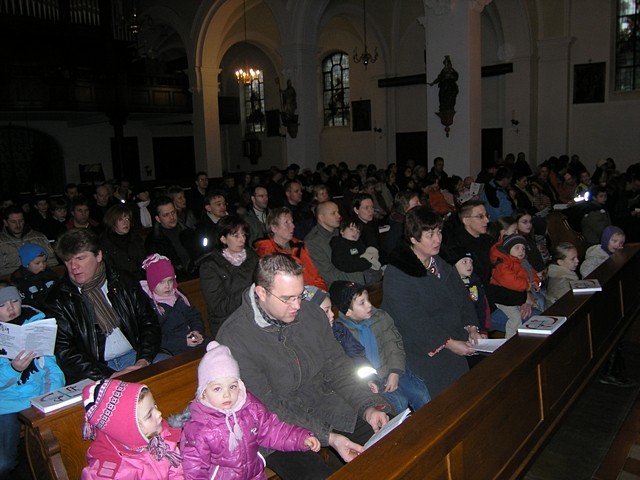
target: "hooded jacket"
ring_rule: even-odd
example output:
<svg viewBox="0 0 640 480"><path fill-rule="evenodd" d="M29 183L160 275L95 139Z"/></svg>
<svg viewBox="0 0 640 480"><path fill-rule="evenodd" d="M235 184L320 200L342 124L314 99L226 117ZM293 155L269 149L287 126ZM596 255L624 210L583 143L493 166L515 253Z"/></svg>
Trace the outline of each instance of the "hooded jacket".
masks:
<svg viewBox="0 0 640 480"><path fill-rule="evenodd" d="M238 382L239 388L246 396L240 395L234 407L226 411L204 405L198 401L193 401L189 408L192 417L185 423L181 443L183 458L183 467L187 478L195 480L266 479L264 472L265 461L258 452L259 447L282 451L308 451L304 444L306 438L314 434L309 430L282 422L275 413L269 412L259 400L245 390L244 383ZM230 448L230 433L237 424L242 434L235 448Z"/></svg>
<svg viewBox="0 0 640 480"><path fill-rule="evenodd" d="M500 244L496 244L491 248L490 255L491 262L494 266L491 277L490 283L511 290L521 292L525 292L529 290L531 282L538 284L540 280L535 271L532 271L531 279L529 273L523 264L521 260L503 252L499 248Z"/></svg>
<svg viewBox="0 0 640 480"><path fill-rule="evenodd" d="M0 358L0 403L0 415L17 412L30 407L30 399L61 387L65 385L65 378L57 364L54 356L44 356L34 359L32 364L38 371L31 372L24 381L24 372L18 372L11 366L11 359L5 358ZM43 313L27 305L22 305L22 314L12 323L21 324L20 319L24 320L23 325L38 321L46 317Z"/></svg>
<svg viewBox="0 0 640 480"><path fill-rule="evenodd" d="M107 479L128 480L184 480L182 465L172 466L166 458L157 461L147 449L140 451L127 448L112 439L106 434L99 432L96 438L87 451L87 465L82 471L80 480L103 480ZM163 430L160 434L171 451L178 451L177 445L180 434L179 430L171 427L163 420ZM123 428L129 428L123 424Z"/></svg>
<svg viewBox="0 0 640 480"><path fill-rule="evenodd" d="M65 273L64 277L50 289L45 301L45 310L48 315L57 319L58 327L56 342L56 356L59 364L66 376L68 383L74 383L85 378L97 380L111 376L114 372L103 359L104 340L100 341L93 308ZM142 359L152 362L160 347L161 333L160 326L147 296L136 281L125 273L120 273L110 269L107 264L106 268L107 284L107 296L120 323L120 329L137 353L137 360Z"/></svg>
<svg viewBox="0 0 640 480"><path fill-rule="evenodd" d="M243 294L243 303L222 326L216 338L221 343L228 346L239 365L243 380L249 390L284 421L311 429L324 446L328 445L328 437L332 429L348 432L354 431L357 416L362 414L369 407L381 405L388 411L392 409L382 396L372 393L357 375L352 361L343 351L339 343L335 340L325 313L318 306L306 301L302 301L296 319L290 323L277 326L267 322L257 307L254 285Z"/></svg>

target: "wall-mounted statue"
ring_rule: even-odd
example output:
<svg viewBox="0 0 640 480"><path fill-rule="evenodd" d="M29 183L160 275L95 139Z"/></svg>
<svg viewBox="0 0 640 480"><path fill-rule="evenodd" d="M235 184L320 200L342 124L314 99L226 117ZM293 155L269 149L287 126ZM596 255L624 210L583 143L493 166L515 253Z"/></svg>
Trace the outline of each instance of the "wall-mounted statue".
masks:
<svg viewBox="0 0 640 480"><path fill-rule="evenodd" d="M297 106L297 94L292 84L290 79L288 79L286 88L284 90L280 89L281 99L281 113L280 113L282 125L285 126L291 138L296 138L299 124L298 121L298 115L296 114ZM279 85L279 80L277 77L275 82Z"/></svg>
<svg viewBox="0 0 640 480"><path fill-rule="evenodd" d="M452 67L452 63L449 55L445 55L443 62L444 67L434 81L428 84L429 86L438 85L439 89L439 111L435 113L440 117L442 123L445 127L446 136L449 137L450 126L453 122L453 118L455 114L455 108L456 98L459 91L457 81L459 76L456 70Z"/></svg>

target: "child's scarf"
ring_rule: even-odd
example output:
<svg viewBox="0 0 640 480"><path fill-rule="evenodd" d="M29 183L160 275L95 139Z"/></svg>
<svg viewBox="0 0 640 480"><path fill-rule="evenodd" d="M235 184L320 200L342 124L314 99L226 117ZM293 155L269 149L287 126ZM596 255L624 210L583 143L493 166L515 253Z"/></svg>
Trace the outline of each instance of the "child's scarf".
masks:
<svg viewBox="0 0 640 480"><path fill-rule="evenodd" d="M349 319L340 312L340 321L348 327L356 330L358 339L364 348L366 357L374 368L377 369L381 366L378 347L376 338L371 329L371 326L373 322L373 318L359 322L355 322Z"/></svg>

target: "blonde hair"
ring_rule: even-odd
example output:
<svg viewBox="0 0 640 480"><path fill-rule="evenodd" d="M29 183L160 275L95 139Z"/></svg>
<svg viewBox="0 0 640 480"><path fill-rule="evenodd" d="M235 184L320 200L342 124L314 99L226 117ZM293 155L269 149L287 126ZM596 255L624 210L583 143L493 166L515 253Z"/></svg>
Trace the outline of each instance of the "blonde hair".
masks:
<svg viewBox="0 0 640 480"><path fill-rule="evenodd" d="M569 242L562 242L552 247L552 260L555 264L559 260L565 259L569 254L570 250L577 250L576 246Z"/></svg>

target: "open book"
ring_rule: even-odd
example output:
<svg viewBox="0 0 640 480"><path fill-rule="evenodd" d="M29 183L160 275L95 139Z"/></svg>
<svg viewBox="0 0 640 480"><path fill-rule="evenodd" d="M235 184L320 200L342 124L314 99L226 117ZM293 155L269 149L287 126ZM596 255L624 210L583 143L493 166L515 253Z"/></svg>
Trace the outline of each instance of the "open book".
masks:
<svg viewBox="0 0 640 480"><path fill-rule="evenodd" d="M85 386L94 382L94 380L88 379L84 379L76 383L69 385L60 388L42 395L30 399L31 405L44 413L48 413L62 408L71 405L78 403L82 400L82 392Z"/></svg>
<svg viewBox="0 0 640 480"><path fill-rule="evenodd" d="M4 357L14 359L20 351L35 352L37 356L49 355L53 355L57 331L57 322L53 317L32 322L25 325L18 325L10 323L0 322L0 357Z"/></svg>
<svg viewBox="0 0 640 480"><path fill-rule="evenodd" d="M370 439L365 443L364 448L366 449L376 443L385 436L392 431L404 421L412 411L408 408L400 413L383 426L380 430L370 437Z"/></svg>
<svg viewBox="0 0 640 480"><path fill-rule="evenodd" d="M471 346L473 349L479 352L489 353L493 353L495 351L504 344L508 340L504 339L480 339L477 344Z"/></svg>

